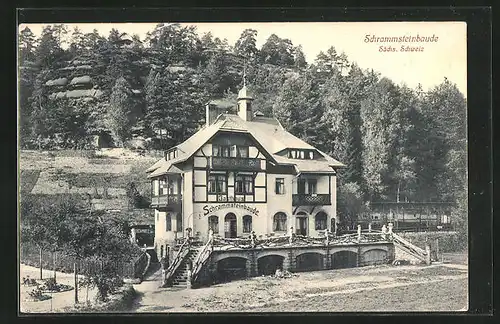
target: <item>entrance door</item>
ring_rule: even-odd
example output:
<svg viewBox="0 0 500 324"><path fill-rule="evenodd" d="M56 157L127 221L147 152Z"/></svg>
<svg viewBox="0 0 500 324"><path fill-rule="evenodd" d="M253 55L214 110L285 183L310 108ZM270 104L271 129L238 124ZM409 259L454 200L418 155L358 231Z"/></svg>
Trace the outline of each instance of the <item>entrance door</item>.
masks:
<svg viewBox="0 0 500 324"><path fill-rule="evenodd" d="M232 213L228 213L225 217L225 237L228 238L236 238L237 236L237 222L236 215Z"/></svg>
<svg viewBox="0 0 500 324"><path fill-rule="evenodd" d="M308 218L306 217L296 217L297 222L296 227L296 234L300 235L307 236L307 228Z"/></svg>

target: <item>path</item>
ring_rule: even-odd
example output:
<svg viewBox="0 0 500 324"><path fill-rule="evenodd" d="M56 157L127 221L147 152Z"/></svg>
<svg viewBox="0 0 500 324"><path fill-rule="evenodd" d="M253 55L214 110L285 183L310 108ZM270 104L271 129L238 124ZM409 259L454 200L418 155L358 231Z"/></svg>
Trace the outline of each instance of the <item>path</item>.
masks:
<svg viewBox="0 0 500 324"><path fill-rule="evenodd" d="M151 279L134 286L140 295L131 311L140 312L203 312L236 311L295 311L296 307L289 308L291 304L300 305L311 299L316 300L318 305L308 305L309 309L320 309L325 304L318 301L322 298L348 298L352 303L359 302L364 303L363 296L370 295L373 300L368 300L366 305L375 305L380 291L381 298L390 299L395 297L390 294L398 291L402 300L406 300L408 304L403 306L424 309L433 310L434 305L439 310L457 310L463 308L467 299L467 265L457 264L436 263L429 266L379 266L301 273L294 277L286 279L278 279L270 277L257 277L216 285L206 288L189 290L184 288L158 288L161 280ZM433 292L438 286L451 289L447 294L457 294L456 299L448 305L446 300L437 306L428 300L445 293L441 288L440 292ZM157 278L161 271L153 274L148 278ZM377 307L394 306L382 303ZM415 304L424 298L426 303ZM412 292L418 295L412 296Z"/></svg>

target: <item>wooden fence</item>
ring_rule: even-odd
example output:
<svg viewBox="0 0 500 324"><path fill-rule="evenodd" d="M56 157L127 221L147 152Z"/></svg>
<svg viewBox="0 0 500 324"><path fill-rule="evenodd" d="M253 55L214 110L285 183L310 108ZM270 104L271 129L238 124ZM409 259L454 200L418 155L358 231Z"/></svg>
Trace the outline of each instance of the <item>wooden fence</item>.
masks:
<svg viewBox="0 0 500 324"><path fill-rule="evenodd" d="M129 261L103 261L96 258L89 258L78 260L77 265L79 274L88 273L94 273L101 272L106 266L115 269L118 275L123 278L135 278L140 277L147 265L147 257L145 252L143 252ZM55 259L55 270L63 272L72 273L74 269L75 258L61 252L51 253L53 252L42 250L42 265L44 269L53 270L54 268L54 257ZM31 266L38 267L40 266L40 261L39 249L35 245L24 243L20 246L20 262Z"/></svg>

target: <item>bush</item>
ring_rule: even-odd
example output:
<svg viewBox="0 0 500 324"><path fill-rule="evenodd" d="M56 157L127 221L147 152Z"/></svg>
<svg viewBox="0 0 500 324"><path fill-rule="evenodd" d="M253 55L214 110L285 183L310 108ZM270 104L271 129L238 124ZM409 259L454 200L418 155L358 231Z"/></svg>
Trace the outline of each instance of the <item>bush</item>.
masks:
<svg viewBox="0 0 500 324"><path fill-rule="evenodd" d="M73 289L73 287L68 285L62 284L57 283L55 279L56 278L49 278L44 281L43 289L44 291L55 292L60 292L67 291Z"/></svg>
<svg viewBox="0 0 500 324"><path fill-rule="evenodd" d="M32 278L29 277L29 275L27 276L22 278L22 284L26 286L38 286L38 284L36 280Z"/></svg>
<svg viewBox="0 0 500 324"><path fill-rule="evenodd" d="M35 301L41 301L46 300L52 298L48 295L43 294L43 290L42 287L38 286L37 287L29 292L28 293L29 296Z"/></svg>
<svg viewBox="0 0 500 324"><path fill-rule="evenodd" d="M132 285L125 285L118 289L115 294L111 296L107 302L97 305L80 305L76 307L69 307L65 308L65 312L70 313L96 313L104 312L102 313L113 312L126 312L130 310L135 299L137 298L138 294Z"/></svg>

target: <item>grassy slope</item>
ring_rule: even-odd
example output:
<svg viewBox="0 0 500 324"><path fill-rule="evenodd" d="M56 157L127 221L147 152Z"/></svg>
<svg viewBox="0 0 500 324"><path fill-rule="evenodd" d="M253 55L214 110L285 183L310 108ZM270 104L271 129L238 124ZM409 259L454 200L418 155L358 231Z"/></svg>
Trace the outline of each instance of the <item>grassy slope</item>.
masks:
<svg viewBox="0 0 500 324"><path fill-rule="evenodd" d="M141 156L130 151L121 149L111 149L97 153L90 151L55 151L51 152L33 151L20 151L20 185L22 193L29 193L48 199L57 194L77 193L81 194L86 193L94 194L96 188L99 195L103 193L105 184L112 199L104 199L94 200L94 206L98 209L115 209L122 210L127 208L127 200L125 192L127 181L135 181L139 190L142 194L148 194L150 186L145 174L145 170L158 160L158 157L150 156ZM69 189L68 182L69 177L73 179L73 185ZM58 172L62 173L56 181L56 177ZM142 211L147 214L147 210Z"/></svg>

